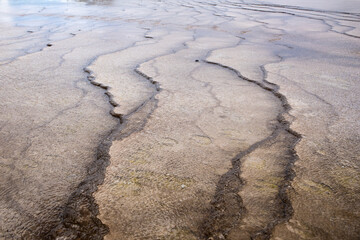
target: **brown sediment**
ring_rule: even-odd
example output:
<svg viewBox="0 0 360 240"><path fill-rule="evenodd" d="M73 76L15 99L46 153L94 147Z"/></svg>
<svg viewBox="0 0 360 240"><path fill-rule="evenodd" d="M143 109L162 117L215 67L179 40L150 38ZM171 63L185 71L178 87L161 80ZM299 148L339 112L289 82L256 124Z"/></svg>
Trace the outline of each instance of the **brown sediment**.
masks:
<svg viewBox="0 0 360 240"><path fill-rule="evenodd" d="M78 223L71 220L68 212L72 211L71 206L64 212L64 207L67 203L74 206L74 198L78 198L82 191L94 191L88 186L81 186L79 192L72 194L79 183L86 179L87 172L94 171L94 168L100 168L109 144L106 137L117 122L107 113L110 108L107 103L106 97L86 80L82 68L90 59L98 55L113 51L120 46L105 46L101 49L94 49L94 46L102 41L97 39L85 46L81 40L90 34L98 36L95 32L87 33L74 39L67 36L54 44L52 48L45 48L33 53L18 57L2 66L0 72L3 85L1 95L8 103L1 106L2 110L7 113L1 115L2 128L1 139L1 200L0 237L19 239L39 239L43 237L50 237L51 229L59 225L63 218L76 229ZM91 205L91 199L81 198L81 205ZM10 119L3 127L3 119ZM5 160L11 164L8 166L3 164ZM91 163L97 158L102 159L97 162ZM47 45L39 41L39 45Z"/></svg>
<svg viewBox="0 0 360 240"><path fill-rule="evenodd" d="M87 174L86 179L81 182L76 189L70 196L59 217L60 223L52 228L49 232L45 232L40 235L44 239L57 239L61 237L68 239L90 239L95 240L102 239L109 232L108 227L101 222L97 217L99 211L93 195L96 190L98 185L102 184L105 176L105 170L109 163L109 151L114 133L118 129L121 124L122 120L121 116L113 116L119 119L118 125L106 135L105 139L101 140L97 148L95 160L87 167ZM92 81L91 74L87 77L92 84L106 90L107 86L100 85ZM105 93L109 98L109 102L112 102L111 96L109 96L106 91ZM89 70L83 69L86 73L90 74Z"/></svg>
<svg viewBox="0 0 360 240"><path fill-rule="evenodd" d="M100 143L97 149L95 160L87 167L87 174L86 179L81 182L76 189L70 196L59 217L60 221L58 225L52 227L51 231L40 233L42 239L56 239L60 238L86 240L99 240L103 239L105 235L109 233L109 228L97 217L99 213L99 208L93 195L98 190L98 186L104 182L106 168L109 164L110 160L109 150L114 139L119 140L137 131L141 130L150 114L156 107L157 101L154 96L160 91L160 87L158 83L152 80L152 78L141 72L135 69L138 74L153 84L154 88L154 92L150 99L147 100L130 113L125 116L115 113L112 109L110 112L111 115L119 120L118 124L112 129ZM95 81L95 78L90 69L84 68L84 72L88 74L88 79L90 83L105 90L105 95L108 96L109 103L114 107L120 105L114 101L111 93L107 91L109 87ZM141 117L137 116L137 113L141 113Z"/></svg>
<svg viewBox="0 0 360 240"><path fill-rule="evenodd" d="M1 159L1 170L5 172L0 189L2 199L0 237L37 238L40 230L45 239L61 238L102 239L112 228L119 231L104 237L110 239L152 238L179 239L207 238L212 239L295 239L299 238L320 239L342 238L353 239L360 236L358 204L359 176L357 154L359 135L358 113L357 52L359 33L355 27L359 19L358 14L315 10L288 6L227 3L208 4L192 2L190 6L176 2L164 5L158 2L155 11L160 10L161 17L155 20L151 14L142 14L140 9L150 7L146 3L133 14L123 16L111 15L105 18L98 16L81 16L77 18L106 21L123 19L128 24L132 22L171 29L195 29L208 40L192 44L196 48L209 49L213 41L219 43L229 38L223 34L219 39L213 37L214 32L235 36L239 33L247 33L242 38L248 45L233 50L235 55L220 51L225 61L200 61L202 54L195 54L189 58L175 50L164 51L168 56L139 59L127 64L134 57L142 55L146 49L112 57L117 48L109 48L110 57L93 69L95 73L104 73L99 78L85 69L92 84L104 89L112 108L110 113L117 121L107 114L109 110L104 96L102 106L97 106L95 99L101 99L101 92L85 99L85 95L93 91L90 87L81 89L82 79L71 82L75 90L70 87L62 92L52 87L83 75L69 75L82 67L58 69L64 64L67 48L83 47L83 43L55 41L50 35L43 41L34 40L18 45L1 44L2 49L21 49L3 55L2 77L17 76L4 81L2 96L6 99L6 114L1 116L2 144L5 157ZM134 70L148 80L151 91L143 91L143 86L126 87L137 79L132 70L136 64L151 59L145 70ZM272 62L274 46L286 46L284 59ZM233 85L255 85L248 93L223 87ZM157 42L157 33L143 36L148 42L135 42L136 46ZM222 106L240 97L248 104L258 102L252 107L233 104ZM268 125L259 136L251 130L253 124ZM228 123L224 119L236 119L237 125L233 125L230 133L223 131ZM81 40L100 38L105 35L101 31L94 37L80 38L87 30L75 36ZM27 96L24 85L28 86L38 94L33 98ZM152 95L160 88L156 81L167 84L162 94ZM79 105L90 103L102 110L96 112L88 105L77 112ZM42 54L16 58L40 48ZM91 52L104 47L95 44L85 50ZM266 53L270 60L250 54ZM82 51L71 56L76 64ZM257 93L272 96L259 99L252 91ZM63 96L68 97L62 103L54 104ZM41 129L55 120L59 121L45 129ZM89 116L96 120L87 126ZM80 125L84 126L83 131L74 132ZM106 124L100 125L98 121L106 118ZM301 137L297 132L307 136L298 143ZM19 116L19 107L26 117ZM10 41L22 40L20 35ZM31 41L40 45L32 48ZM35 76L29 76L32 72L40 72ZM173 43L169 37L164 43ZM86 135L90 125L93 131ZM61 223L56 219L59 211ZM68 16L60 13L51 16ZM25 130L14 129L21 125ZM72 150L82 150L81 155ZM133 96L123 93L136 92ZM27 113L34 106L34 113ZM114 46L120 43L114 38ZM32 129L40 129L33 135ZM189 130L189 136L181 137ZM14 138L7 146L8 138ZM183 32L173 39L183 36ZM119 66L127 71L119 71ZM172 35L168 32L161 36ZM53 79L46 82L41 79Z"/></svg>
<svg viewBox="0 0 360 240"><path fill-rule="evenodd" d="M231 233L230 239L242 238L247 235L252 239L269 239L273 229L277 224L284 222L290 219L293 213L291 202L287 194L291 186L291 182L295 175L293 168L294 163L297 158L295 150L295 146L302 136L290 128L291 121L286 120L285 116L288 116L291 109L285 96L279 93L279 87L275 84L266 81L266 72L263 66L261 68L264 74L264 78L262 82L256 81L245 77L237 70L219 63L206 60L207 63L216 65L236 73L240 79L253 83L265 90L270 92L280 100L283 109L277 117L277 123L272 134L266 138L252 145L246 150L239 153L236 157L232 159L232 168L220 178L216 188L216 192L211 203L212 206L208 215L201 226L201 231L205 239L212 239L217 240L224 239ZM277 141L281 141L285 146L286 151L283 152L282 158L286 159L287 163L284 169L284 172L277 196L277 209L274 214L273 220L269 222L265 228L251 233L244 233L238 226L246 214L246 210L239 192L244 184L244 179L241 178L241 167L243 159L256 150L264 146L273 144Z"/></svg>
<svg viewBox="0 0 360 240"><path fill-rule="evenodd" d="M87 170L88 174L85 180L79 184L77 188L70 196L67 203L65 205L60 216L60 224L56 226L49 232L42 233L41 236L44 239L58 239L59 237L63 237L67 239L91 239L95 240L102 239L104 235L108 233L108 228L96 217L98 214L98 207L92 195L97 189L98 185L102 184L105 173L105 169L109 163L109 149L111 145L112 136L114 132L113 129L108 135L98 146L96 156L96 160L92 163L90 165Z"/></svg>
<svg viewBox="0 0 360 240"><path fill-rule="evenodd" d="M186 43L187 48L175 53L156 58L142 65L140 71L144 73L154 73L154 79L162 84L163 94L158 95L160 106L152 116L144 130L121 141L116 141L111 149L112 164L107 170L107 178L96 195L101 211L100 217L112 230L106 239L176 238L181 236L187 239L199 238L201 234L198 228L209 207L209 202L215 191L215 186L220 173L225 173L230 166L228 159L235 155L234 150L241 149L260 138L259 134L267 136L270 132L265 122L271 121L276 118L276 113L267 109L263 113L259 112L256 117L260 118L258 123L253 123L247 119L246 114L252 107L246 108L244 102L236 101L236 107L229 103L224 95L230 83L237 89L245 94L245 89L252 91L259 97L267 100L266 106L276 111L279 105L274 97L249 83L243 84L239 83L236 74L216 66L202 63L194 63L194 59L204 56L209 51L202 48L198 49L208 38L195 39ZM242 140L237 131L245 133L249 130L242 127L229 133L227 128L233 128L239 125L232 117L245 116L241 121L245 124L250 124L249 129L256 129L257 136L251 136L249 140ZM185 70L184 78L176 72L162 65L170 60L174 62L179 69ZM164 101L170 92L176 96L176 101ZM231 46L237 43L238 39L234 38L224 46ZM221 124L217 126L212 123L208 127L207 119L211 119ZM237 110L233 113L228 112L227 108ZM217 111L226 111L218 117ZM194 166L191 170L187 167L190 163ZM255 128L264 129L261 133ZM192 104L199 101L200 106ZM219 80L226 85L219 85ZM165 199L158 199L162 194ZM182 105L179 110L176 104ZM209 102L204 104L207 97ZM185 126L193 130L186 130ZM235 137L229 135L237 133ZM173 130L166 131L167 127ZM265 107L256 105L261 109ZM140 158L135 158L138 153ZM190 84L188 89L186 83ZM144 229L139 231L134 229Z"/></svg>

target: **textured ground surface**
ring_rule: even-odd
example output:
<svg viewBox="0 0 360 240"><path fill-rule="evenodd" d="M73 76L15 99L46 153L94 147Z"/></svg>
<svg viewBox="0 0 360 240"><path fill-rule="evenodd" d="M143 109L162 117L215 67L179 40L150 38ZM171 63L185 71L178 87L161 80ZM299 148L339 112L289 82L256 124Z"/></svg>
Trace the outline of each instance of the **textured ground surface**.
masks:
<svg viewBox="0 0 360 240"><path fill-rule="evenodd" d="M360 239L360 233L360 67L360 7L358 1L269 1L201 1L173 0L48 2L0 0L0 217L0 239L241 239Z"/></svg>

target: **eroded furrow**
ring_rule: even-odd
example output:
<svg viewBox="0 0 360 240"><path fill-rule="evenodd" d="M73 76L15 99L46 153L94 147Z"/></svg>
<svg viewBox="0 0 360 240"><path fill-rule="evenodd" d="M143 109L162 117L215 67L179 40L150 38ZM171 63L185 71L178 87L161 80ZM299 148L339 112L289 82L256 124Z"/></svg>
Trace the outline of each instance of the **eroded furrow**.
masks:
<svg viewBox="0 0 360 240"><path fill-rule="evenodd" d="M359 235L359 133L359 66L359 14L346 8L346 1L334 11L334 2L328 0L322 9L310 8L321 4L307 2L294 6L266 3L173 0L165 1L124 1L93 1L89 4L68 2L14 4L10 1L1 1L0 29L5 33L0 38L0 76L2 85L0 111L0 238L11 239L217 239L312 239L357 239Z"/></svg>
<svg viewBox="0 0 360 240"><path fill-rule="evenodd" d="M154 98L159 102L142 129L113 142L110 152L112 162L106 171L105 182L95 195L100 208L100 218L111 230L105 239L129 239L158 238L195 239L202 236L201 228L202 222L210 208L210 201L215 191L215 187L221 175L227 171L230 161L240 149L246 149L263 138L271 135L272 127L268 123L275 120L279 105L276 103L276 99L253 84L239 81L235 74L214 66L198 61L207 55L209 48L217 49L238 43L238 38L234 37L226 41L216 35L211 38L199 36L186 43L186 48L175 53L158 57L140 66L137 70L160 84L162 90ZM249 94L265 100L265 105L247 99ZM253 107L259 109L255 122L252 117L247 117ZM255 133L248 138L243 137L249 130ZM241 209L236 209L233 214L238 215ZM171 68L167 67L168 62L174 63ZM113 88L113 94L122 94ZM229 98L228 94L232 94L235 98ZM236 95L242 93L242 97Z"/></svg>
<svg viewBox="0 0 360 240"><path fill-rule="evenodd" d="M251 238L256 239L269 238L273 228L277 224L288 220L292 214L292 209L290 201L286 193L294 174L292 168L296 157L294 147L300 138L299 134L290 129L290 123L285 119L285 115L289 115L290 107L285 96L279 93L279 87L263 79L262 83L245 77L235 69L210 60L206 63L214 64L232 71L236 73L240 79L253 83L265 90L270 92L280 100L283 109L278 116L274 132L268 137L254 144L245 151L238 154L232 161L232 167L226 174L222 176L218 184L215 196L212 202L212 208L210 214L203 227L205 236L220 239L225 236L231 239L242 239ZM243 171L241 165L245 165ZM247 209L246 213L243 209ZM244 180L246 184L244 187Z"/></svg>

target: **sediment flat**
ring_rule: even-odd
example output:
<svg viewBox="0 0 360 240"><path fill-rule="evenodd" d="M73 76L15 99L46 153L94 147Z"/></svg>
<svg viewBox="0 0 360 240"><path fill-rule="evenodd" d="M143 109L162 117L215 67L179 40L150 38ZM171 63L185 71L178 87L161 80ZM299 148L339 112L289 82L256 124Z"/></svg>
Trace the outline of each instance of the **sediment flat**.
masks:
<svg viewBox="0 0 360 240"><path fill-rule="evenodd" d="M360 235L360 108L360 5L348 2L339 7L335 0L328 4L290 1L287 5L268 1L159 1L144 0L130 2L116 1L22 2L0 1L0 69L0 239L275 239L358 239Z"/></svg>

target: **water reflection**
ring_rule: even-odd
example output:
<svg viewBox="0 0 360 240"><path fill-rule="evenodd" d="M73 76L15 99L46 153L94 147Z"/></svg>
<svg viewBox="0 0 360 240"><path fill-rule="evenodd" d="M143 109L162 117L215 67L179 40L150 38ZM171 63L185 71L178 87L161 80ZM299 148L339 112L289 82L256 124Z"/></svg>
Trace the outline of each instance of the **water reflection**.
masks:
<svg viewBox="0 0 360 240"><path fill-rule="evenodd" d="M1 11L0 18L0 22L12 22L12 17L9 15L5 13L9 12L9 1L7 0L1 0L0 3L0 13Z"/></svg>
<svg viewBox="0 0 360 240"><path fill-rule="evenodd" d="M290 6L294 6L298 7L305 8L317 9L327 11L332 11L349 12L356 13L360 11L360 1L358 0L315 0L317 1L309 0L245 0L242 2L246 3L267 4L285 5Z"/></svg>
<svg viewBox="0 0 360 240"><path fill-rule="evenodd" d="M74 0L72 1L79 2L83 2L89 5L110 5L115 1L111 0Z"/></svg>

